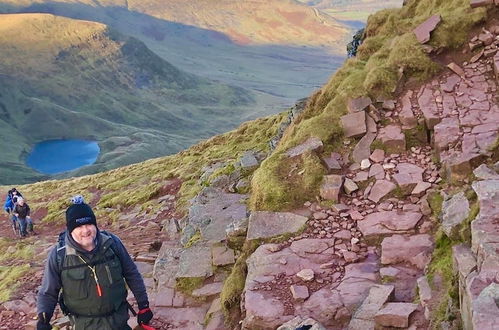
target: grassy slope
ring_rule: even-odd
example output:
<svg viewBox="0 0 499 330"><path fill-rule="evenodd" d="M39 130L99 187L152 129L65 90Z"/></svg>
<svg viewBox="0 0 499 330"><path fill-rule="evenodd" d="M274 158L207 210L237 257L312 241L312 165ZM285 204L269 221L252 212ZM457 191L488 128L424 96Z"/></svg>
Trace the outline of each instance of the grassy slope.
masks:
<svg viewBox="0 0 499 330"><path fill-rule="evenodd" d="M23 165L23 159L33 143L41 140L55 138L85 138L98 140L101 144L103 153L97 164L83 170L88 172L110 168L178 151L199 140L230 129L238 124L245 112L252 111L253 96L245 90L212 82L181 71L164 61L149 50L139 41L119 34L98 23L74 20L45 14L14 14L0 16L0 120L2 140L2 170L0 174L0 182L5 182L15 174L20 174L15 182L41 177ZM119 154L115 151L117 147L121 147Z"/></svg>
<svg viewBox="0 0 499 330"><path fill-rule="evenodd" d="M313 95L306 109L298 122L289 129L275 153L262 164L253 177L251 204L252 209L278 210L289 209L304 201L315 197L323 173L316 156L310 155L296 164L296 160L290 161L283 155L286 150L302 142L310 136L316 136L326 144L326 151L337 149L342 140L342 131L338 120L346 111L346 101L350 98L368 95L375 99L392 96L398 81L398 72L402 69L406 77L422 80L437 72L439 68L424 52L411 30L436 12L442 16L442 22L433 33L430 45L445 48L457 48L465 42L469 30L475 23L484 19L485 9L472 10L468 0L436 1L434 0L412 1L401 9L385 9L369 17L366 33L367 38L359 49L358 57L346 61L342 68L333 75L330 80L320 91ZM293 167L297 167L310 175L303 175L287 181Z"/></svg>

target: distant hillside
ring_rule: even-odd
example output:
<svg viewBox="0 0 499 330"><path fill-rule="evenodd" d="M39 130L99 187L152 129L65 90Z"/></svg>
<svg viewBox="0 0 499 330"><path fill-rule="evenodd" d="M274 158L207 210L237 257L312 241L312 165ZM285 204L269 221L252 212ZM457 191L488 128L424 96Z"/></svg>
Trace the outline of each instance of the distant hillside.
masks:
<svg viewBox="0 0 499 330"><path fill-rule="evenodd" d="M42 140L60 138L76 138L95 139L100 143L102 153L96 164L85 169L85 173L108 169L154 157L176 152L199 140L230 129L244 119L255 99L252 94L242 89L215 83L181 71L151 52L143 43L133 38L126 37L102 24L76 20L44 14L14 14L0 16L0 143L2 152L0 182L24 182L43 177L24 166L24 158L34 144Z"/></svg>
<svg viewBox="0 0 499 330"><path fill-rule="evenodd" d="M306 96L326 82L330 73L340 66L346 54L345 47L352 32L345 26L318 11L294 1L283 0L261 1L184 1L88 0L0 0L0 12L6 13L21 12L49 13L57 15L103 23L124 34L132 36L144 42L152 51L182 70L230 84L251 89L265 96L264 108L266 112L259 115L274 113L293 104L298 99Z"/></svg>

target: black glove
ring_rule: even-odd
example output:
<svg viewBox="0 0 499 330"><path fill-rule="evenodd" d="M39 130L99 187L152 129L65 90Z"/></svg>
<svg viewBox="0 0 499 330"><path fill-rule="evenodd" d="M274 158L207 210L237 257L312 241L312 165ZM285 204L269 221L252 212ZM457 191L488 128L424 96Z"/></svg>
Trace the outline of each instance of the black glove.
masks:
<svg viewBox="0 0 499 330"><path fill-rule="evenodd" d="M37 330L51 330L52 328L52 327L49 322L52 316L52 314L43 313L39 313L38 315Z"/></svg>
<svg viewBox="0 0 499 330"><path fill-rule="evenodd" d="M142 324L149 324L150 320L153 318L153 314L150 308L149 307L149 303L147 302L145 303L139 303L139 311L137 314L137 321L139 325Z"/></svg>

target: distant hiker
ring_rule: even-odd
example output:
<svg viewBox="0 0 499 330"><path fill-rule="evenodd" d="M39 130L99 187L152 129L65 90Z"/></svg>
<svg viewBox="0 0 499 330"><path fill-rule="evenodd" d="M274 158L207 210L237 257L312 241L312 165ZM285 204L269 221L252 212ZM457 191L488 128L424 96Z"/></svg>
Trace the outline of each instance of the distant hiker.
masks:
<svg viewBox="0 0 499 330"><path fill-rule="evenodd" d="M13 189L9 190L7 195L6 200L4 204L4 209L7 213L11 214L14 209L15 206L19 197L23 197L21 193L16 190L18 189L15 188L11 188Z"/></svg>
<svg viewBox="0 0 499 330"><path fill-rule="evenodd" d="M58 301L63 312L68 315L71 323L76 329L111 330L132 329L127 323L128 318L127 285L131 290L138 303L139 311L137 315L138 324L148 324L153 317L143 279L123 244L117 236L98 229L95 216L90 206L85 204L81 196L72 199L73 204L66 210L66 221L67 229L59 235L59 243L50 251L45 267L43 279L37 296L38 330L51 329L50 320Z"/></svg>
<svg viewBox="0 0 499 330"><path fill-rule="evenodd" d="M18 192L16 188L11 188L8 192L5 203L4 204L4 209L10 216L14 230L15 232L18 225L17 224L17 219L15 215L14 214L14 209L17 203L19 197L22 197L22 193Z"/></svg>
<svg viewBox="0 0 499 330"><path fill-rule="evenodd" d="M34 233L33 228L33 224L32 220L30 216L30 208L28 204L24 200L21 196L17 198L16 206L14 207L13 214L17 219L19 223L20 227L20 231L21 237L26 237L28 233L27 229L32 233Z"/></svg>

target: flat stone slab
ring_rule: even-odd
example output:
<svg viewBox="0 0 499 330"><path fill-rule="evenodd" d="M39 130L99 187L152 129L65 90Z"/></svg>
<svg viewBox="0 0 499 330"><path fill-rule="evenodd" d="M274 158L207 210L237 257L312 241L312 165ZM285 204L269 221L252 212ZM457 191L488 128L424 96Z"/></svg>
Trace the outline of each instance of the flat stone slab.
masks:
<svg viewBox="0 0 499 330"><path fill-rule="evenodd" d="M473 170L473 174L479 179L486 180L499 180L499 174L495 172L495 171L491 169L485 164L481 164L480 166Z"/></svg>
<svg viewBox="0 0 499 330"><path fill-rule="evenodd" d="M226 239L226 227L235 221L247 219L247 208L243 201L247 195L226 193L218 188L206 187L193 199L191 207L189 208L188 219L189 225L196 229L200 229L203 239L210 241L219 242ZM191 237L186 237L184 243Z"/></svg>
<svg viewBox="0 0 499 330"><path fill-rule="evenodd" d="M392 234L397 233L404 233L413 230L422 217L422 214L418 212L404 212L399 210L397 211L383 211L370 214L365 217L364 220L358 222L358 227L364 237Z"/></svg>
<svg viewBox="0 0 499 330"><path fill-rule="evenodd" d="M212 265L211 258L211 250L204 246L193 246L193 247L185 249L180 253L179 268L175 278L203 278L208 277L213 275Z"/></svg>
<svg viewBox="0 0 499 330"><path fill-rule="evenodd" d="M381 246L382 251L381 256L381 263L385 265L401 263L407 262L421 269L423 269L430 261L433 248L433 243L430 235L426 234L420 234L411 236L395 235L383 239Z"/></svg>
<svg viewBox="0 0 499 330"><path fill-rule="evenodd" d="M360 319L374 321L374 317L376 314L388 300L393 299L395 289L393 285L374 285L369 291L367 298L363 301L362 305L358 308L353 316L351 324L356 319ZM349 330L353 328L352 326L349 326Z"/></svg>
<svg viewBox="0 0 499 330"><path fill-rule="evenodd" d="M258 167L259 163L254 154L252 151L246 151L243 155L240 160L240 164L243 169L250 169Z"/></svg>
<svg viewBox="0 0 499 330"><path fill-rule="evenodd" d="M410 194L417 184L423 181L422 175L425 170L416 165L408 163L399 163L396 168L398 173L394 174L393 177L397 184L405 193Z"/></svg>
<svg viewBox="0 0 499 330"><path fill-rule="evenodd" d="M375 319L376 323L381 326L390 327L407 328L409 325L409 318L412 313L417 309L418 305L410 303L389 303L375 315Z"/></svg>
<svg viewBox="0 0 499 330"><path fill-rule="evenodd" d="M416 27L413 31L418 41L423 44L429 41L430 39L430 34L436 27L439 23L440 23L441 19L440 15L437 14L432 16L422 23Z"/></svg>
<svg viewBox="0 0 499 330"><path fill-rule="evenodd" d="M376 137L375 133L368 132L361 138L355 147L352 153L352 157L355 162L358 163L365 159L368 159L370 155L370 148Z"/></svg>
<svg viewBox="0 0 499 330"><path fill-rule="evenodd" d="M286 155L291 158L299 156L307 152L312 151L317 152L321 152L323 147L323 142L319 139L315 137L310 137L303 143L286 151Z"/></svg>
<svg viewBox="0 0 499 330"><path fill-rule="evenodd" d="M367 132L366 119L366 115L364 111L349 114L341 117L341 121L345 137L355 137L363 135Z"/></svg>
<svg viewBox="0 0 499 330"><path fill-rule="evenodd" d="M302 216L287 212L279 212L257 211L250 214L247 236L247 240L270 238L272 237L290 233L296 233L303 229L308 219L307 217Z"/></svg>
<svg viewBox="0 0 499 330"><path fill-rule="evenodd" d="M209 284L208 284L198 289L192 291L192 295L195 297L207 297L215 295L221 293L223 287L223 283L221 282L217 282Z"/></svg>
<svg viewBox="0 0 499 330"><path fill-rule="evenodd" d="M377 180L371 189L370 193L369 194L368 199L377 203L378 202L385 196L390 193L390 192L396 188L396 185L389 181L385 180Z"/></svg>
<svg viewBox="0 0 499 330"><path fill-rule="evenodd" d="M236 261L235 260L234 250L230 249L225 246L213 246L212 249L212 261L214 266L223 266L232 264Z"/></svg>

